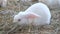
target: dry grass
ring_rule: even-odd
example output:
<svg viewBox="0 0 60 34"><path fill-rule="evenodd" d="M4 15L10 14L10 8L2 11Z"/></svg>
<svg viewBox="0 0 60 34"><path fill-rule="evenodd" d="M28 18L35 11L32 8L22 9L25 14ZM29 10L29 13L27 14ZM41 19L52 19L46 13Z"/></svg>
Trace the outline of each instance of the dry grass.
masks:
<svg viewBox="0 0 60 34"><path fill-rule="evenodd" d="M55 9L57 10L51 10L52 17L51 20L51 24L49 25L44 26L38 29L35 28L37 27L32 26L31 29L30 33L29 30L29 26L20 26L14 23L13 22L13 15L17 14L20 10L19 6L20 8L20 6L18 2L16 2L16 0L13 2L12 0L10 1L12 2L8 1L8 4L6 8L0 8L0 34L60 34L60 10ZM24 6L20 9L23 10L27 9L28 6ZM17 4L17 5L16 6L16 4Z"/></svg>

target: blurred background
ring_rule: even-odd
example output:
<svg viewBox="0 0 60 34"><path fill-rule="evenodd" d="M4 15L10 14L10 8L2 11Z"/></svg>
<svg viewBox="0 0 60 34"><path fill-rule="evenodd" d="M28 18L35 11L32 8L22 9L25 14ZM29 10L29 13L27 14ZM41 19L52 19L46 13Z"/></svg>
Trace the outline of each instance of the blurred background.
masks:
<svg viewBox="0 0 60 34"><path fill-rule="evenodd" d="M60 34L60 0L0 0L0 34ZM28 32L29 26L23 26L23 27L13 23L13 16L17 14L17 13L21 11L25 11L28 7L36 3L39 3L37 2L41 2L47 5L49 8L51 12L52 16L51 20L51 24L47 26L42 27L37 30L33 27L32 27L30 32Z"/></svg>

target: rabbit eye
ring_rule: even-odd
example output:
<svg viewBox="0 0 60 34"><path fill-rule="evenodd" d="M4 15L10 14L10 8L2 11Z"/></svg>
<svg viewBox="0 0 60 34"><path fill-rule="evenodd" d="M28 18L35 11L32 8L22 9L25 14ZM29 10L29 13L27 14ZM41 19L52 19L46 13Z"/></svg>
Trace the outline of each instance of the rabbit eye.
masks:
<svg viewBox="0 0 60 34"><path fill-rule="evenodd" d="M18 19L18 21L21 21L21 19Z"/></svg>

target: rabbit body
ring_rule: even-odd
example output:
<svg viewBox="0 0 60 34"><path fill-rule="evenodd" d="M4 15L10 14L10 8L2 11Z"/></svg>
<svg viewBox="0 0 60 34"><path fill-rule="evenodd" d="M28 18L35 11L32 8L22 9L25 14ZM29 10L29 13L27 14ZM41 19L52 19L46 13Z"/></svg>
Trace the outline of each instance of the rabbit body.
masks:
<svg viewBox="0 0 60 34"><path fill-rule="evenodd" d="M42 3L37 3L33 5L26 10L25 13L32 12L41 16L41 18L35 18L34 24L35 23L37 25L42 25L51 23L50 22L50 20L51 16L49 8L44 4Z"/></svg>

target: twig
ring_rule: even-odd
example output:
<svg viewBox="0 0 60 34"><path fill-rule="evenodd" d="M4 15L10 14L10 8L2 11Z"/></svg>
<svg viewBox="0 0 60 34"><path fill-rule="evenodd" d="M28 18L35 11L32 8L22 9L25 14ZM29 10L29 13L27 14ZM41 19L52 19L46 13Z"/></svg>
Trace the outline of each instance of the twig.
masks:
<svg viewBox="0 0 60 34"><path fill-rule="evenodd" d="M9 31L6 33L8 34L14 30L17 26L16 24L15 27L14 27Z"/></svg>

